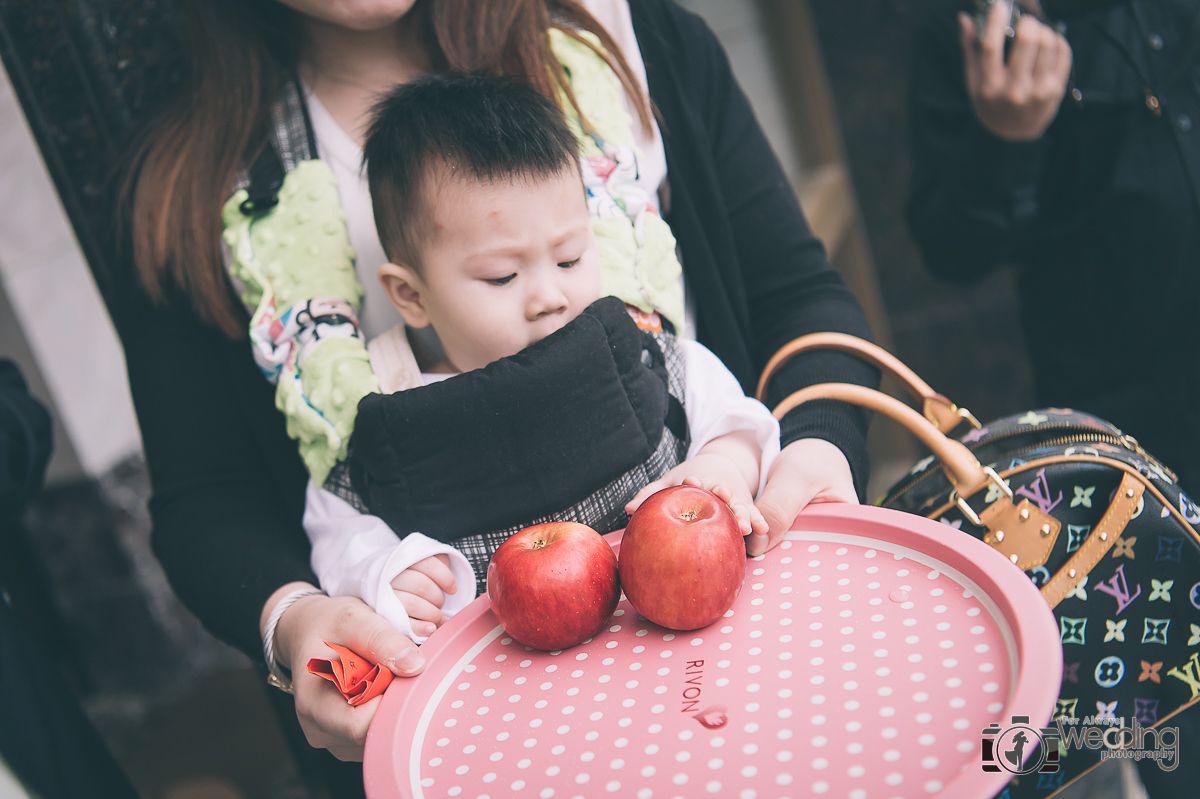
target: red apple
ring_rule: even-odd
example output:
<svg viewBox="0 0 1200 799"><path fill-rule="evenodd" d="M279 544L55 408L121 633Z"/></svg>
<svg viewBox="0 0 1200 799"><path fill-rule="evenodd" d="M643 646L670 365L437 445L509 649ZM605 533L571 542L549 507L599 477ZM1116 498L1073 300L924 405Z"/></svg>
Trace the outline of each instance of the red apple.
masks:
<svg viewBox="0 0 1200 799"><path fill-rule="evenodd" d="M610 618L620 599L617 560L610 545L589 526L573 522L549 522L528 527L511 536L493 554L487 570L487 592L494 614L509 635L522 644L541 650L560 650L577 644L596 634Z"/></svg>
<svg viewBox="0 0 1200 799"><path fill-rule="evenodd" d="M746 555L744 540L733 512L721 499L705 489L681 485L665 489L648 497L632 516L622 537L619 560L619 574L625 596L638 612L652 622L675 630L691 630L707 626L722 616L733 604L740 592L745 575Z"/></svg>

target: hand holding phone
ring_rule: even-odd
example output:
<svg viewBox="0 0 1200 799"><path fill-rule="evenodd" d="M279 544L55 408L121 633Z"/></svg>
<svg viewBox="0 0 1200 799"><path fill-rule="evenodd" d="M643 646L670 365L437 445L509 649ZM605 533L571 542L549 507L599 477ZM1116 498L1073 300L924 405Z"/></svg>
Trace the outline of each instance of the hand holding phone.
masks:
<svg viewBox="0 0 1200 799"><path fill-rule="evenodd" d="M1040 137L1054 120L1066 90L1072 63L1071 49L1063 35L1037 19L1033 14L1020 12L1010 0L978 0L986 7L981 28L978 13L973 17L965 12L959 15L966 87L975 115L984 128L1000 138L1010 141L1031 141Z"/></svg>

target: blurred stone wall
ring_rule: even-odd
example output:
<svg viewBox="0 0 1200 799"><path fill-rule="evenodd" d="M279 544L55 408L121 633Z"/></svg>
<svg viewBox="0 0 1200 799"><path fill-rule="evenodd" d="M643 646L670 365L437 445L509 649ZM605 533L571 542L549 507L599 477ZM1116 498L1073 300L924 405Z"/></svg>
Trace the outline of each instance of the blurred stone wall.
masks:
<svg viewBox="0 0 1200 799"><path fill-rule="evenodd" d="M22 531L0 531L12 542L15 561L6 565L5 591L40 641L53 654L116 754L121 757L151 713L181 701L204 675L223 668L247 666L244 658L208 635L175 598L149 548L150 523L146 507L150 492L125 383L123 358L100 298L109 288L117 180L138 122L168 94L178 79L181 33L174 3L157 0L0 0L0 51L5 73L0 141L4 170L0 232L0 309L9 315L0 326L0 353L18 357L36 394L55 412L57 448L71 461L51 472L51 484L31 508Z"/></svg>
<svg viewBox="0 0 1200 799"><path fill-rule="evenodd" d="M112 270L109 257L114 217L114 189L131 136L146 113L166 97L179 80L182 32L176 3L165 0L0 0L0 54L82 249L104 293Z"/></svg>

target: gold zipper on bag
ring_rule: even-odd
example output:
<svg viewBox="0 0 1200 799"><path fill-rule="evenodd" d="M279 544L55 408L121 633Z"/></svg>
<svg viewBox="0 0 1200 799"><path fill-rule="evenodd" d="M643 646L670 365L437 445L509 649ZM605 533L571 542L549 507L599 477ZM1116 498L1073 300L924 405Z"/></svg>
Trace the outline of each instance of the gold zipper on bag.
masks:
<svg viewBox="0 0 1200 799"><path fill-rule="evenodd" d="M1134 453L1161 469L1173 482L1177 482L1177 477L1172 471L1143 449L1136 439L1126 434L1119 436L1098 432L1088 432L1062 437L1024 447L1005 454L1013 457L1042 448L1085 443L1106 443L1121 447ZM894 494L880 499L893 502L918 485L925 479L938 472L937 468L928 468L924 472ZM1025 435L1031 432L1018 430L1001 435L986 442L981 442L980 449L985 444L989 446L1005 439Z"/></svg>

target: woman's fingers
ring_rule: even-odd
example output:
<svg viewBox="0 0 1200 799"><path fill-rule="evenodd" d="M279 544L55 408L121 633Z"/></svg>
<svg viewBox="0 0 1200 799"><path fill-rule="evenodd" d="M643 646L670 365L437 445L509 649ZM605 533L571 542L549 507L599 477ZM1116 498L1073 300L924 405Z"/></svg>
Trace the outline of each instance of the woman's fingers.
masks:
<svg viewBox="0 0 1200 799"><path fill-rule="evenodd" d="M1025 97L1031 88L1036 63L1041 52L1043 40L1042 30L1050 30L1031 16L1022 16L1018 22L1015 36L1007 62L1006 75L1010 90L1016 89L1017 98Z"/></svg>
<svg viewBox="0 0 1200 799"><path fill-rule="evenodd" d="M378 699L352 708L330 682L307 672L307 662L313 658L329 658L332 652L324 642L336 643L400 676L415 676L425 667L424 657L410 639L396 630L364 603L355 598L315 595L298 600L279 618L275 641L278 660L292 674L297 716L312 746L328 749L341 760L361 760L367 730L378 706Z"/></svg>
<svg viewBox="0 0 1200 799"><path fill-rule="evenodd" d="M766 552L777 544L791 527L800 511L813 501L858 503L849 465L843 453L832 443L818 439L801 439L786 446L774 462L766 484L756 504L769 528L767 534L752 533L747 540L747 551L752 556Z"/></svg>
<svg viewBox="0 0 1200 799"><path fill-rule="evenodd" d="M362 761L367 731L378 704L378 698L358 707L350 706L344 696L327 680L308 673L306 669L293 675L293 687L297 716L309 744L315 748L327 749L340 760Z"/></svg>
<svg viewBox="0 0 1200 799"><path fill-rule="evenodd" d="M752 522L753 524L752 504L747 502L731 502L726 501L739 525L739 531L743 537L750 535L753 531Z"/></svg>
<svg viewBox="0 0 1200 799"><path fill-rule="evenodd" d="M347 647L371 661L385 666L398 676L414 676L424 669L424 658L415 644L406 636L398 631L361 601L348 598L337 598L330 601L349 599L348 605L338 611L332 634L337 637L324 639Z"/></svg>
<svg viewBox="0 0 1200 799"><path fill-rule="evenodd" d="M964 12L960 12L958 16L960 27L960 43L964 58L964 76L966 84L973 93L981 83L981 73L980 56L977 44L977 34L974 19Z"/></svg>
<svg viewBox="0 0 1200 799"><path fill-rule="evenodd" d="M768 529L766 534L752 532L747 541L747 552L752 556L764 553L779 543L801 510L809 504L815 494L815 488L812 483L804 479L802 474L787 464L777 462L757 503L757 507L767 523Z"/></svg>
<svg viewBox="0 0 1200 799"><path fill-rule="evenodd" d="M1055 39L1057 35L1053 30L1045 26L1041 26L1036 32L1039 39L1039 43L1035 59L1030 70L1032 87L1035 94L1043 90L1046 76L1053 74L1059 53Z"/></svg>
<svg viewBox="0 0 1200 799"><path fill-rule="evenodd" d="M1053 71L1045 77L1045 81L1052 90L1064 92L1068 82L1073 64L1073 52L1067 39L1056 32L1055 36L1054 47L1056 54Z"/></svg>
<svg viewBox="0 0 1200 799"><path fill-rule="evenodd" d="M979 39L969 43L971 48L978 48L979 88L986 93L999 92L1007 80L1005 53L1008 25L1011 18L1011 7L1009 2L997 2L990 8L986 21L986 26Z"/></svg>
<svg viewBox="0 0 1200 799"><path fill-rule="evenodd" d="M1063 35L1048 27L1042 25L1040 32L1042 41L1033 70L1033 94L1040 100L1057 102L1064 93L1072 62L1072 52L1069 44Z"/></svg>
<svg viewBox="0 0 1200 799"><path fill-rule="evenodd" d="M989 11L986 29L976 38L976 21L960 15L960 43L963 51L965 84L976 118L984 128L997 137L1011 141L1031 141L1040 137L1055 118L1064 95L1072 58L1069 44L1063 36L1031 15L1022 15L1018 21L1006 59L1005 50L1011 7L1009 2L996 2Z"/></svg>
<svg viewBox="0 0 1200 799"><path fill-rule="evenodd" d="M756 534L761 536L765 536L769 534L769 524L757 506L752 504L750 505L751 521L751 535Z"/></svg>

